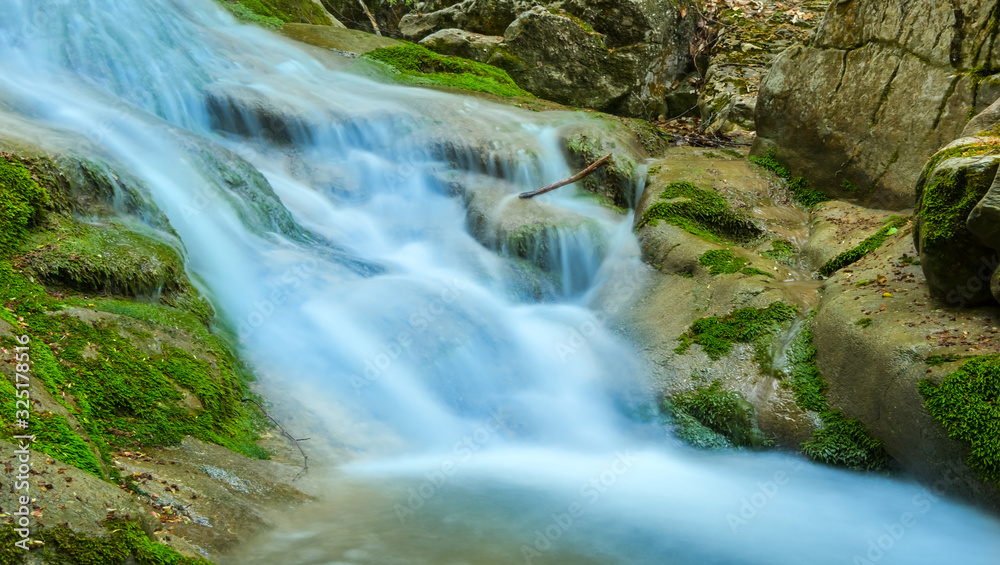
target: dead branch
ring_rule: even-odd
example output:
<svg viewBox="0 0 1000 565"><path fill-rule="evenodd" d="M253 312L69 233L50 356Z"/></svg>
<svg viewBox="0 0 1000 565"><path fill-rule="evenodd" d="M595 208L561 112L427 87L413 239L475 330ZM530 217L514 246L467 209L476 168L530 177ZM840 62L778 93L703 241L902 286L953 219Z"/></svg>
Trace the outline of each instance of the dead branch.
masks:
<svg viewBox="0 0 1000 565"><path fill-rule="evenodd" d="M358 0L364 12L370 21L377 36L382 36L380 29L374 17L363 0Z"/></svg>
<svg viewBox="0 0 1000 565"><path fill-rule="evenodd" d="M609 153L596 161L578 174L551 184L533 191L523 192L518 195L520 199L529 199L534 197L554 190L566 185L574 183L590 175L606 164L611 158L613 154Z"/></svg>
<svg viewBox="0 0 1000 565"><path fill-rule="evenodd" d="M299 442L308 440L308 438L297 439L290 434L267 412L261 404L252 399L245 398L240 401L245 403L249 402L257 406L263 414L275 424L279 428L283 435L292 441L296 446L300 452L303 458L303 470L296 478L308 470L308 456L299 444Z"/></svg>

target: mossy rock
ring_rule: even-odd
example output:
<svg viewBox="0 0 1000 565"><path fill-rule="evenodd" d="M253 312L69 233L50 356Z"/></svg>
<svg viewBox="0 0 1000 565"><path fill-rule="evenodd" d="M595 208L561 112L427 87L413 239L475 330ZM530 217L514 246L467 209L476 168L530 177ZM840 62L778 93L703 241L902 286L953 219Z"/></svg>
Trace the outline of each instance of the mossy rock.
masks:
<svg viewBox="0 0 1000 565"><path fill-rule="evenodd" d="M15 251L27 236L29 227L40 217L41 210L50 200L47 192L38 185L34 176L24 164L8 155L0 155L0 259L8 257Z"/></svg>
<svg viewBox="0 0 1000 565"><path fill-rule="evenodd" d="M393 78L404 84L447 87L479 92L484 92L503 97L530 97L531 94L520 88L505 71L492 66L456 57L440 55L422 46L414 44L404 44L396 46L375 49L363 55L363 59L381 64L390 71Z"/></svg>
<svg viewBox="0 0 1000 565"><path fill-rule="evenodd" d="M919 390L931 415L939 421L952 438L964 442L969 446L968 465L975 470L981 479L1000 485L1000 356L984 356L967 361L958 369L947 376L939 384L929 379L920 382Z"/></svg>
<svg viewBox="0 0 1000 565"><path fill-rule="evenodd" d="M19 264L28 268L47 284L62 286L84 292L94 292L132 297L141 296L155 297L163 293L176 292L188 287L181 258L173 248L147 235L142 235L116 223L98 224L85 224L60 218L52 220L31 242L33 249L20 259Z"/></svg>
<svg viewBox="0 0 1000 565"><path fill-rule="evenodd" d="M43 562L70 565L125 565L131 563L139 565L212 565L208 560L184 557L171 548L154 541L136 521L119 518L113 518L104 522L105 536L87 535L75 532L63 525L42 529L33 533L33 537L44 544L30 552L32 559L39 559ZM15 533L12 524L0 526L0 556L4 565L22 565L27 563L28 552L13 547L13 543L21 538Z"/></svg>
<svg viewBox="0 0 1000 565"><path fill-rule="evenodd" d="M698 344L712 360L718 360L730 353L733 343L749 343L759 345L767 345L763 342L772 336L796 318L798 312L796 308L783 302L774 302L766 308L744 308L735 310L726 316L701 318L693 323L687 331L679 337L680 344L674 351L679 354L685 354L692 344Z"/></svg>
<svg viewBox="0 0 1000 565"><path fill-rule="evenodd" d="M773 442L759 429L754 408L739 392L723 390L717 380L707 387L699 387L694 390L665 399L661 405L663 410L674 417L679 437L695 447L712 448L731 446L757 449L771 446ZM726 439L723 443L714 433Z"/></svg>
<svg viewBox="0 0 1000 565"><path fill-rule="evenodd" d="M219 0L221 4L229 10L239 20L272 29L278 29L287 23L299 23L329 26L334 24L322 6L310 0Z"/></svg>
<svg viewBox="0 0 1000 565"><path fill-rule="evenodd" d="M660 194L657 201L644 212L637 224L636 230L656 224L660 221L677 226L691 233L716 243L747 243L764 236L764 231L749 216L732 208L724 198L715 191L701 188L689 182L676 182L668 185Z"/></svg>
<svg viewBox="0 0 1000 565"><path fill-rule="evenodd" d="M996 251L977 239L968 231L967 224L970 213L990 189L1000 165L1000 142L961 142L952 145L932 157L917 185L916 227L914 236L922 267L932 294L954 305L970 306L988 303L994 301L989 287L989 277L995 269L991 266L986 273L982 272L985 265L995 265Z"/></svg>

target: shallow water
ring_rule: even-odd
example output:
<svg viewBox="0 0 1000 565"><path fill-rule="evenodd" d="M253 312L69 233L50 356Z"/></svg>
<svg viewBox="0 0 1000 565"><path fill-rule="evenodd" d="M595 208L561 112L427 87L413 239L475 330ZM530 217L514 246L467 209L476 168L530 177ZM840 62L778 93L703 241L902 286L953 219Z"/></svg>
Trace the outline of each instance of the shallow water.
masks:
<svg viewBox="0 0 1000 565"><path fill-rule="evenodd" d="M324 501L281 517L275 531L254 540L222 562L241 563L778 563L996 563L1000 533L997 520L901 481L858 476L775 454L697 453L674 444L665 430L634 417L650 399L642 395L642 368L632 348L605 324L639 295L645 276L628 218L615 216L567 188L538 199L547 205L592 218L598 229L559 234L554 273L543 273L490 251L470 233L466 208L439 179L456 165L507 180L511 194L569 176L560 145L561 132L588 119L565 113L531 113L454 95L382 84L344 72L268 32L235 24L211 0L6 0L0 27L0 114L7 132L113 159L144 180L183 242L191 274L237 333L246 356L258 365L265 387L281 387L314 416L329 442L351 446L357 454L348 464L312 473L330 475ZM232 149L262 172L302 230L291 228L260 203L261 189L238 167L219 172L215 147ZM213 109L208 94L221 92L274 105L270 119L237 109L228 114Z"/></svg>

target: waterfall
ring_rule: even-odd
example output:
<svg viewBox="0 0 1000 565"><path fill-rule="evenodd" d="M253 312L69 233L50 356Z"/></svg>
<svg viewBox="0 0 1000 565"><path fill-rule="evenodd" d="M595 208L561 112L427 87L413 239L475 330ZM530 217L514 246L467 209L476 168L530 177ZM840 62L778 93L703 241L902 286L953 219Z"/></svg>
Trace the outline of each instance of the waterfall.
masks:
<svg viewBox="0 0 1000 565"><path fill-rule="evenodd" d="M1000 530L996 520L907 482L824 469L781 454L699 453L675 444L664 429L634 416L646 403L638 354L609 327L616 314L632 306L647 276L627 217L620 217L567 187L526 204L513 196L571 174L560 144L563 132L591 119L570 113L533 113L456 95L378 83L349 72L350 61L309 51L264 30L238 24L211 0L5 0L0 32L0 134L115 163L143 181L181 240L190 274L239 337L240 351L258 367L263 387L287 393L317 418L330 441L353 447L360 455L330 474L329 499L279 520L277 528L230 559L234 563L594 563L719 564L996 563ZM525 217L551 222L535 231Z"/></svg>

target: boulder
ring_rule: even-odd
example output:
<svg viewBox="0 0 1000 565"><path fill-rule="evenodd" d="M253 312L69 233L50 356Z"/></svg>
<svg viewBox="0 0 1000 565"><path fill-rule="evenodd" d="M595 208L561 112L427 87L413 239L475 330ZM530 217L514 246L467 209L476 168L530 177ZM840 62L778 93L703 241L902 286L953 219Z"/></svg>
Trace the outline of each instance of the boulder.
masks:
<svg viewBox="0 0 1000 565"><path fill-rule="evenodd" d="M458 29L486 35L503 35L507 27L517 18L518 14L540 3L523 0L465 0L447 7L427 13L414 12L406 15L400 20L399 29L401 35L408 40L417 41L434 33L446 29Z"/></svg>
<svg viewBox="0 0 1000 565"><path fill-rule="evenodd" d="M445 29L434 33L422 39L419 43L425 47L440 54L460 57L482 63L486 63L504 40L499 36L489 36L465 31L458 29Z"/></svg>
<svg viewBox="0 0 1000 565"><path fill-rule="evenodd" d="M480 37L503 35L504 40L487 61L491 64L506 70L521 87L543 98L564 104L601 110L624 115L649 118L668 112L667 95L682 84L691 69L689 45L695 26L695 12L687 0L577 0L556 4L523 0L466 0L431 13L410 13L401 20L400 31L407 40L426 40L427 47L443 53L460 55L479 60L482 53L492 48L494 41ZM460 36L452 29L458 29L481 36Z"/></svg>
<svg viewBox="0 0 1000 565"><path fill-rule="evenodd" d="M959 0L949 3L932 0L853 0L832 2L811 43L790 47L775 60L761 88L755 114L758 136L752 152L759 154L776 147L779 160L796 176L804 176L825 193L868 203L872 207L898 209L913 206L913 188L926 160L940 148L960 135L971 114L997 100L996 86L986 75L996 62L997 48L991 38L997 17L994 4L975 0Z"/></svg>
<svg viewBox="0 0 1000 565"><path fill-rule="evenodd" d="M991 239L996 229L988 224L997 212L991 205L993 198L978 206L992 186L1000 163L1000 138L965 138L952 143L932 157L917 186L917 219L914 237L928 285L932 294L953 306L972 306L992 302L989 281L996 268L996 248L1000 247L1000 240Z"/></svg>

